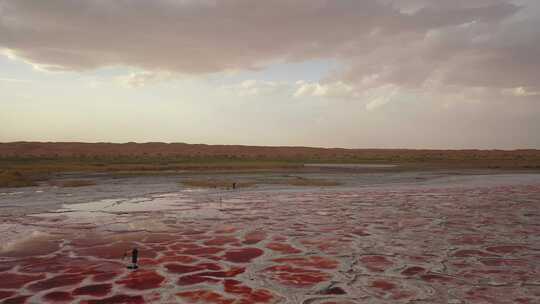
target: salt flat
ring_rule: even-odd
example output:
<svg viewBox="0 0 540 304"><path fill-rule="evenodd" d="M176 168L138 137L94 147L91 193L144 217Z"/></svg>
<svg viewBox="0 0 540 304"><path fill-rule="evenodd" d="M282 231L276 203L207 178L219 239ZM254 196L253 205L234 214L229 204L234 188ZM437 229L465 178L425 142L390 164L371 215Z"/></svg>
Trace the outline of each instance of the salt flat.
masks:
<svg viewBox="0 0 540 304"><path fill-rule="evenodd" d="M331 175L343 185L334 187L263 186L239 190L195 189L177 186L177 177L129 179L69 190L43 187L4 191L0 199L1 213L0 236L0 299L7 303L303 303L540 303L540 174L488 174L424 172L374 175ZM141 254L139 270L128 270L124 253L136 246ZM38 204L40 197L48 203Z"/></svg>

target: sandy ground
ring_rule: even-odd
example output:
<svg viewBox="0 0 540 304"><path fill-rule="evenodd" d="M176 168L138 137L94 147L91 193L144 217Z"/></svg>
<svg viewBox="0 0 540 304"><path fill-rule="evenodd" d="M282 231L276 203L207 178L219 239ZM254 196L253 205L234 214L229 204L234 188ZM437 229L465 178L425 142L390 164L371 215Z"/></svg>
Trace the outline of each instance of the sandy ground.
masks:
<svg viewBox="0 0 540 304"><path fill-rule="evenodd" d="M80 188L60 188L48 186L0 190L0 299L1 303L301 303L309 304L324 303L540 303L540 174L488 174L484 172L425 172L408 172L356 174L312 174L304 177L338 180L342 186L325 188L266 185L241 190L193 189L182 186L179 181L192 176L134 177L120 179L101 176L84 177L98 181L97 185ZM140 268L136 271L128 270L124 253L134 247L140 250ZM280 175L244 174L239 179L272 179Z"/></svg>

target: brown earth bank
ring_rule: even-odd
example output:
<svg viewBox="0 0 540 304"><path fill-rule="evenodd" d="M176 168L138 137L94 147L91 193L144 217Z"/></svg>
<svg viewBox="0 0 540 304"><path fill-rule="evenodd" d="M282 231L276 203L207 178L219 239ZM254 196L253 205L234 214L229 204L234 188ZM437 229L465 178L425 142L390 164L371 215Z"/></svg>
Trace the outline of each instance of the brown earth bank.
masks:
<svg viewBox="0 0 540 304"><path fill-rule="evenodd" d="M50 180L52 175L59 173L74 172L101 172L124 176L133 175L176 174L181 171L198 172L222 172L235 173L261 171L340 171L394 171L448 169L540 170L540 150L421 150L399 149L353 149L297 147L276 147L171 143L127 143L123 144L63 142L14 142L0 144L0 187L20 187L34 185L37 181ZM396 166L390 167L361 167L339 166L305 167L306 164L391 164ZM85 186L77 183L65 186Z"/></svg>
<svg viewBox="0 0 540 304"><path fill-rule="evenodd" d="M214 145L175 143L127 143L123 144L103 143L54 142L14 142L10 143L0 143L0 157L30 157L34 158L69 157L85 158L92 157L169 157L197 159L202 158L293 161L304 161L315 162L319 160L332 161L364 162L368 161L397 162L446 161L457 160L461 161L494 160L529 161L540 162L540 150L527 149L519 150L424 150L402 149L354 149L332 148L290 147L245 146L237 145Z"/></svg>

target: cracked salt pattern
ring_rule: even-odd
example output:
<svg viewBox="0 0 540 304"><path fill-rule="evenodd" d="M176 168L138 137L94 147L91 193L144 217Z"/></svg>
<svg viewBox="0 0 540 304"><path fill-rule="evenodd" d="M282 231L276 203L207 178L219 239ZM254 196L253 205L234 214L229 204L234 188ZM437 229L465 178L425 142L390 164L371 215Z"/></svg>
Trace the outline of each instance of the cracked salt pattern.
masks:
<svg viewBox="0 0 540 304"><path fill-rule="evenodd" d="M311 304L396 303L540 303L540 174L439 177L426 181L361 187L349 184L332 189L257 189L237 191L193 191L182 189L165 193L151 193L136 197L99 199L86 203L67 203L54 210L16 216L2 213L0 259L0 303L297 303ZM141 255L139 271L127 271L123 253L134 246L138 247Z"/></svg>

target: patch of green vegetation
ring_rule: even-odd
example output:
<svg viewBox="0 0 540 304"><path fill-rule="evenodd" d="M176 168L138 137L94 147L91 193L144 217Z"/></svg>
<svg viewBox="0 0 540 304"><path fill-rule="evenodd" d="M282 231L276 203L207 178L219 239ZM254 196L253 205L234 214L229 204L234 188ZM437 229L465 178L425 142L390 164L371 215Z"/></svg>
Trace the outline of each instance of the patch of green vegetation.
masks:
<svg viewBox="0 0 540 304"><path fill-rule="evenodd" d="M203 159L199 158L147 157L110 157L88 158L24 158L9 157L11 158L0 158L0 167L21 172L26 172L30 174L43 174L65 172L101 172L124 173L129 174L133 172L143 173L148 172L200 171L239 170L254 170L298 168L302 167L302 163L295 163L283 161L251 160L234 160L214 158Z"/></svg>

